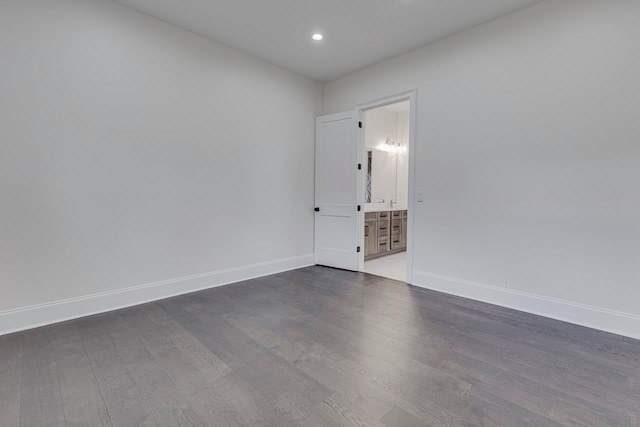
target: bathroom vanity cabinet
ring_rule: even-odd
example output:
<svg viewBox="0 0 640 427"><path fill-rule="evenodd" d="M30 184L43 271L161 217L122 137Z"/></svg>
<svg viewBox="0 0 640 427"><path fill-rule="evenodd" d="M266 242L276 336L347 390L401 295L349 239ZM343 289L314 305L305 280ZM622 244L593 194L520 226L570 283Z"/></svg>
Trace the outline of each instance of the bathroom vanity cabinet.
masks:
<svg viewBox="0 0 640 427"><path fill-rule="evenodd" d="M365 212L365 260L371 259L404 251L406 250L407 232L407 210L398 210L394 211Z"/></svg>

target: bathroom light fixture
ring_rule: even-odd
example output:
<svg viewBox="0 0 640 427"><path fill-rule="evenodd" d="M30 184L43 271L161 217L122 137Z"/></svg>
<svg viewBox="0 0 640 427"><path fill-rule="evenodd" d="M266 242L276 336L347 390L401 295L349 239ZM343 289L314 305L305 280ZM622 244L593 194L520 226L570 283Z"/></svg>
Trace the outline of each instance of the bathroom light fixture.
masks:
<svg viewBox="0 0 640 427"><path fill-rule="evenodd" d="M381 142L378 146L378 150L393 153L397 153L404 152L404 147L402 147L400 143L394 141L389 138L387 138L386 142Z"/></svg>
<svg viewBox="0 0 640 427"><path fill-rule="evenodd" d="M312 39L315 41L320 41L324 38L322 34L318 33L314 34L313 33Z"/></svg>

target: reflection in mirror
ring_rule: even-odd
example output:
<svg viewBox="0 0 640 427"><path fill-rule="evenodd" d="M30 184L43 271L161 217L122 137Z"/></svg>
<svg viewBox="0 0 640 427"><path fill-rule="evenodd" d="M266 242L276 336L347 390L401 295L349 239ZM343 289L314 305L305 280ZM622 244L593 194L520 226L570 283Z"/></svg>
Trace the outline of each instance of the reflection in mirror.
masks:
<svg viewBox="0 0 640 427"><path fill-rule="evenodd" d="M372 203L387 206L391 203L392 200L397 200L397 157L396 153L389 152L378 149L372 149L372 195L371 197Z"/></svg>
<svg viewBox="0 0 640 427"><path fill-rule="evenodd" d="M367 154L367 167L366 184L365 199L365 203L371 203L372 189L372 151L368 149Z"/></svg>

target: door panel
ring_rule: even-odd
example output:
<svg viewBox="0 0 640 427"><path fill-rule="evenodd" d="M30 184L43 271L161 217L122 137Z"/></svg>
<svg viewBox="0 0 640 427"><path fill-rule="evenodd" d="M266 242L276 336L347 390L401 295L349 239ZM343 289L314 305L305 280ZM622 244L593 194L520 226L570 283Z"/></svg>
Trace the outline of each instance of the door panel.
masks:
<svg viewBox="0 0 640 427"><path fill-rule="evenodd" d="M358 267L358 258L357 249L359 237L358 230L357 204L358 194L357 188L358 172L357 168L358 158L358 123L356 111L318 117L316 123L316 155L315 188L316 209L315 224L315 260L316 264L356 271Z"/></svg>

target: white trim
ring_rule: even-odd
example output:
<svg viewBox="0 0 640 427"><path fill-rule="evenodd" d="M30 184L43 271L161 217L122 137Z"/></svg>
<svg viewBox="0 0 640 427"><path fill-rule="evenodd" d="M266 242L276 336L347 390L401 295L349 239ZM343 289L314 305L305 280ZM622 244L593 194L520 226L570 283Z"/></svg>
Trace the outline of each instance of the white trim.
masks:
<svg viewBox="0 0 640 427"><path fill-rule="evenodd" d="M456 278L415 270L413 275L414 279L414 285L420 287L509 308L612 333L633 338L640 339L640 316L542 296Z"/></svg>
<svg viewBox="0 0 640 427"><path fill-rule="evenodd" d="M301 256L293 257L177 278L111 291L0 312L0 335L11 333L73 319L137 305L179 295L220 286L308 266L314 265L314 254L309 254Z"/></svg>
<svg viewBox="0 0 640 427"><path fill-rule="evenodd" d="M409 152L408 200L407 207L408 212L407 225L406 270L406 283L413 283L413 235L415 211L415 168L417 132L417 89L413 89L408 91L364 103L359 104L355 107L359 113L360 120L364 122L364 111L399 102L406 101L410 101L410 111ZM364 197L363 193L360 198L363 207L359 223L361 239L362 251L358 264L360 271L364 271ZM360 157L364 152L364 132L360 132Z"/></svg>

